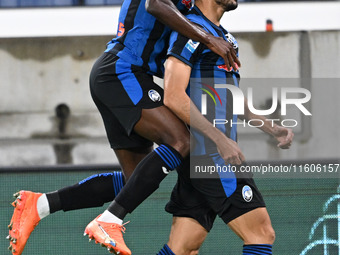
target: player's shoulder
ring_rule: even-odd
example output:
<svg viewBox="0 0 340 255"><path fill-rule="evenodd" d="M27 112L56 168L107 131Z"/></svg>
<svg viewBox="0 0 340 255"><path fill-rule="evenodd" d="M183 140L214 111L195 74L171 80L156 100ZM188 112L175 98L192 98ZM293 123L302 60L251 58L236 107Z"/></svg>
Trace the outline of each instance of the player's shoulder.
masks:
<svg viewBox="0 0 340 255"><path fill-rule="evenodd" d="M201 27L208 32L213 34L214 33L214 29L210 22L196 6L194 6L188 13L186 16L190 21L196 24Z"/></svg>
<svg viewBox="0 0 340 255"><path fill-rule="evenodd" d="M186 15L187 18L191 21L197 24L202 25L205 23L205 20L203 15L200 11L195 5Z"/></svg>

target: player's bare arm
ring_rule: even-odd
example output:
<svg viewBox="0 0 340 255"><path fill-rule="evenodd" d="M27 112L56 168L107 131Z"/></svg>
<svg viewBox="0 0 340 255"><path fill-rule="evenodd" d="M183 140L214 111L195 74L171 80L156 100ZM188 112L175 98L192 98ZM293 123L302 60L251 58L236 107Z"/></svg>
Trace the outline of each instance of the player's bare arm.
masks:
<svg viewBox="0 0 340 255"><path fill-rule="evenodd" d="M226 136L219 130L212 125L199 111L186 93L186 89L189 83L191 67L174 57L170 56L166 63L164 82L164 104L169 108L182 120L187 124L199 131L215 143L220 154L227 163L240 165L245 160L244 156L236 142Z"/></svg>
<svg viewBox="0 0 340 255"><path fill-rule="evenodd" d="M238 117L243 120L243 119L248 120L254 120L253 122L254 123L252 124L262 126L258 128L262 130L262 131L271 135L277 140L278 144L277 146L282 149L289 149L292 143L294 135L292 129L286 128L276 124L273 125L271 121L267 121L267 119L263 116L257 115L251 112L248 107L248 103L246 98L245 97L244 103L244 107L245 111L244 115L239 115ZM258 121L254 121L259 119L258 123L255 123ZM264 123L263 127L261 124Z"/></svg>
<svg viewBox="0 0 340 255"><path fill-rule="evenodd" d="M184 16L180 13L171 0L146 0L146 10L154 16L160 21L172 29L193 40L198 41L204 44L213 51L224 59L225 63L228 68L233 67L236 71L241 65L241 64L232 45L228 42L222 39L223 38L216 37L208 33L200 27L191 22Z"/></svg>

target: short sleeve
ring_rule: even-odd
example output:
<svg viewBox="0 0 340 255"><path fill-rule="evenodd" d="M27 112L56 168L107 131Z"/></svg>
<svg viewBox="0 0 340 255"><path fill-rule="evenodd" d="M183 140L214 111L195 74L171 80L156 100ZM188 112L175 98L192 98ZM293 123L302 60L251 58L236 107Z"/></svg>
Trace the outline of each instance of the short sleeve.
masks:
<svg viewBox="0 0 340 255"><path fill-rule="evenodd" d="M177 58L188 65L192 67L197 60L202 48L200 43L188 38L174 31L170 36L168 53L167 54L168 56L172 56Z"/></svg>

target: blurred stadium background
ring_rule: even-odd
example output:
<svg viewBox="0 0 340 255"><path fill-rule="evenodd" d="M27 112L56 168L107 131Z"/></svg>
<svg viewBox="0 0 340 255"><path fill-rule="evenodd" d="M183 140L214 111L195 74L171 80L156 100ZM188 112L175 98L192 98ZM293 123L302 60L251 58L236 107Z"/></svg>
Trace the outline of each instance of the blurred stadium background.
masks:
<svg viewBox="0 0 340 255"><path fill-rule="evenodd" d="M94 173L105 172L119 169L118 163L108 145L101 119L89 95L88 78L92 64L104 49L106 44L116 32L120 0L0 0L0 78L0 234L0 254L6 254L8 243L5 239L12 210L12 194L21 189L43 192L51 191L76 182ZM305 163L339 163L340 121L340 102L338 98L340 94L340 1L240 1L239 9L223 17L223 26L231 31L238 40L242 65L241 74L243 78L244 88L260 81L255 93L255 104L258 108L265 107L270 96L267 85L261 87L261 82L271 79L283 81L280 86L301 86L311 91L312 99L308 107L314 116L305 117L291 113L293 117L299 120L299 126L294 129L296 135L294 144L289 151L278 150L272 140L249 129L240 130L240 145L247 159L252 162ZM340 249L340 186L339 178L306 178L274 179L258 178L257 182L264 195L277 235L274 251L277 255L306 254L340 255ZM65 213L59 212L43 221L33 233L24 253L28 255L91 254L107 254L106 250L87 241L82 235L85 225L103 209L96 208ZM126 235L127 241L134 254L155 254L167 239L171 223L171 216L164 213L164 209L177 175L173 172L162 184L160 189L128 218L131 222ZM242 242L218 219L202 248L201 254L240 254ZM266 32L266 22L270 18L275 32Z"/></svg>

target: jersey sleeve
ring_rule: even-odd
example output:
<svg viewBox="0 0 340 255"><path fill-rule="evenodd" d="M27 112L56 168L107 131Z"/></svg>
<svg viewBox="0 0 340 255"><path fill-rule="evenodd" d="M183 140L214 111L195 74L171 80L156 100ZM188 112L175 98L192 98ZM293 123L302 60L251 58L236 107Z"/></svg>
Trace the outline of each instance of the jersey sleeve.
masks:
<svg viewBox="0 0 340 255"><path fill-rule="evenodd" d="M191 67L193 67L194 64L197 60L199 55L202 50L201 44L190 39L174 31L173 31L170 37L169 43L169 47L168 51L167 56L172 56L180 60L185 63Z"/></svg>

